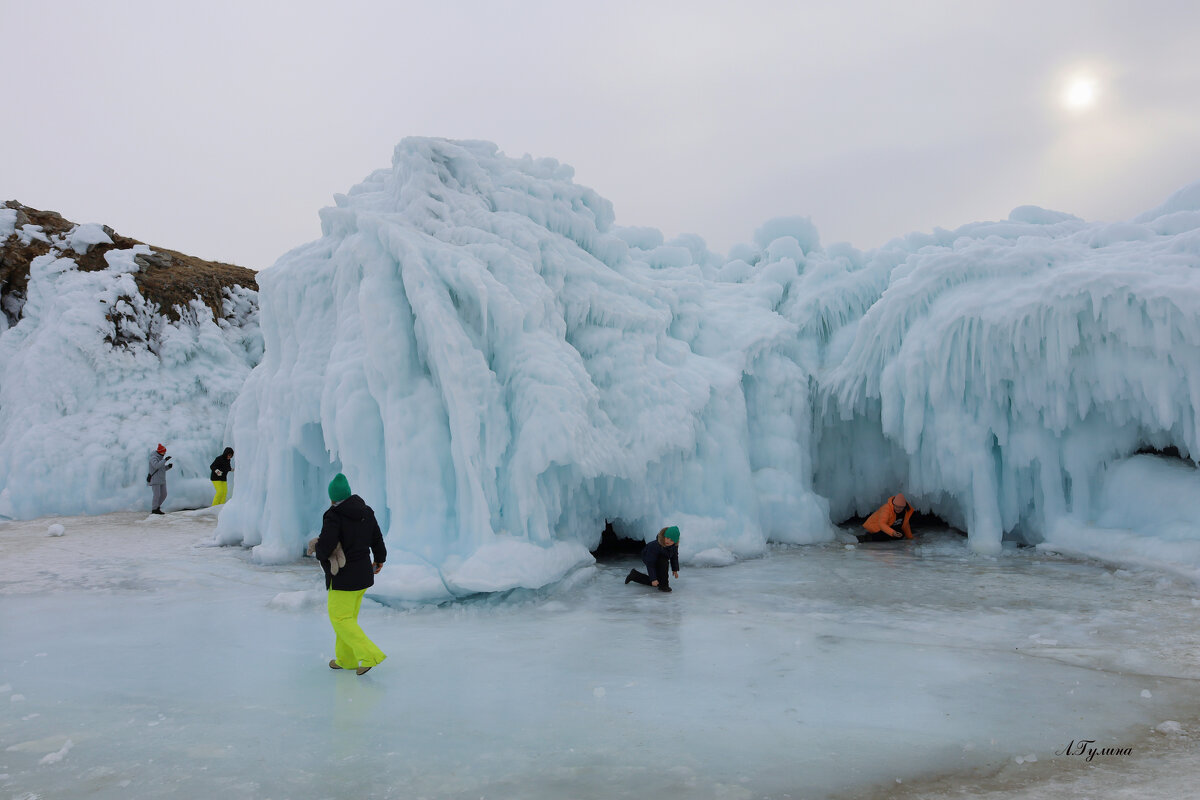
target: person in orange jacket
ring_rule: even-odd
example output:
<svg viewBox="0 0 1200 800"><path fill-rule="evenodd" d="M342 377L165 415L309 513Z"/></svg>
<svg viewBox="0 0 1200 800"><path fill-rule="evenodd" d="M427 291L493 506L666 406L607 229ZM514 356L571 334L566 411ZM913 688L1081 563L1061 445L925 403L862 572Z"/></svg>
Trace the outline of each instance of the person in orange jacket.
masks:
<svg viewBox="0 0 1200 800"><path fill-rule="evenodd" d="M910 520L914 513L913 509L909 506L903 494L898 493L891 497L864 522L863 526L869 533L858 536L859 542L886 541L902 538L912 539L913 535L910 526ZM902 517L900 532L896 531L893 526Z"/></svg>

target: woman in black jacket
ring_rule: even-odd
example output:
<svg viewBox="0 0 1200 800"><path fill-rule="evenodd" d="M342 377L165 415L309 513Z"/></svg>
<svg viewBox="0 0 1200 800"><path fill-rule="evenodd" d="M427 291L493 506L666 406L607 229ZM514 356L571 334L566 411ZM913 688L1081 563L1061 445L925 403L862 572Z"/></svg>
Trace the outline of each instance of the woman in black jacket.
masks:
<svg viewBox="0 0 1200 800"><path fill-rule="evenodd" d="M210 466L210 479L214 488L213 506L225 504L227 498L227 486L228 476L233 470L231 460L234 455L234 450L230 447L226 447L221 455L216 458Z"/></svg>
<svg viewBox="0 0 1200 800"><path fill-rule="evenodd" d="M332 506L324 513L322 529L315 548L315 555L320 561L325 573L329 617L336 636L335 658L329 662L330 669L355 669L359 676L386 659L386 655L368 638L359 625L357 619L366 589L373 585L374 577L381 569L387 556L381 531L371 508L358 496L352 494L346 477L339 472L327 487ZM345 563L336 570L331 569L330 558L340 544Z"/></svg>

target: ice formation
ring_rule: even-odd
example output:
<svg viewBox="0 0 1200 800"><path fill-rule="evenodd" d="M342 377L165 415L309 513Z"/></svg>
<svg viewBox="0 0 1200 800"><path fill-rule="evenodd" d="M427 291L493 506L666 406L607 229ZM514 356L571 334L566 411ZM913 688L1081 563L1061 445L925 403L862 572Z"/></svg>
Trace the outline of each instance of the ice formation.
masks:
<svg viewBox="0 0 1200 800"><path fill-rule="evenodd" d="M1008 220L907 236L866 254L846 245L824 246L806 218L774 219L723 259L692 235L668 241L655 229L616 227L610 203L573 181L570 168L549 159L507 158L490 143L408 138L396 148L392 169L379 170L321 214L323 238L288 253L260 276L265 354L233 407L232 431L241 466L238 491L220 517L218 541L250 545L264 563L293 559L319 523L328 479L339 470L377 511L392 553L376 594L417 601L546 584L587 562L607 519L625 536L648 539L663 524L681 526L683 559L715 564L760 553L767 542L830 541L834 522L867 512L899 488L919 507L965 529L978 552L997 552L1005 534L1033 542L1098 524L1106 477L1142 448L1176 449L1185 460L1200 452L1200 188L1192 186L1133 223L1093 223L1035 207L1017 208Z"/></svg>
<svg viewBox="0 0 1200 800"><path fill-rule="evenodd" d="M802 346L799 327L778 313L804 252L793 237L781 242L774 267L725 266L735 280L721 280L696 239L665 243L656 231L614 229L612 206L592 191L571 183L572 170L552 160L507 159L491 144L409 139L397 148L393 170L378 171L322 213L323 239L288 253L260 276L265 355L233 408L234 439L245 466L237 495L221 515L221 541L253 545L263 561L289 560L320 519L328 479L339 470L377 511L398 563L392 592L417 598L542 585L590 559L606 520L633 538L672 522L685 527L691 553L718 547L740 556L759 553L766 538L807 543L832 536L827 505L811 489L809 397L816 350Z"/></svg>
<svg viewBox="0 0 1200 800"><path fill-rule="evenodd" d="M57 232L19 219L19 209L0 206L0 245L7 243L7 264L28 261L25 286L0 285L0 494L0 517L27 519L48 514L96 514L115 510L149 508L150 495L145 483L148 456L159 441L167 444L176 466L170 477L167 508L205 505L212 497L207 466L225 443L229 408L262 351L257 326L257 291L241 284L223 287L220 317L198 298L185 302L168 315L139 289L135 276L140 270L174 270L178 254L165 255L143 244L113 239L99 224L67 225ZM18 251L33 245L40 254ZM90 255L86 269L80 260Z"/></svg>
<svg viewBox="0 0 1200 800"><path fill-rule="evenodd" d="M715 566L761 553L768 542L812 543L835 539L835 523L866 514L899 489L919 508L965 530L975 551L995 554L1005 539L1200 574L1200 530L1187 508L1200 483L1200 182L1130 222L1097 223L1026 205L1006 219L899 238L871 252L822 243L811 221L794 217L769 220L748 243L718 257L696 235L667 240L654 228L619 228L610 205L553 159L508 158L490 143L407 138L392 161L321 212L323 238L289 252L258 278L263 293L227 285L219 303L183 300L169 316L136 283L158 254L94 224L51 229L23 222L15 207L0 208L0 245L36 253L15 289L11 261L0 261L0 516L21 517L145 507L144 458L157 441L167 442L178 466L168 502L195 506L209 500L206 465L225 443L237 449L236 488L219 521L218 542L251 546L259 562L291 561L319 525L328 479L339 470L377 511L392 554L375 594L416 602L547 584L588 563L607 521L623 536L643 540L668 523L681 526L684 563Z"/></svg>
<svg viewBox="0 0 1200 800"><path fill-rule="evenodd" d="M1006 531L1036 542L1062 527L1090 525L1102 507L1101 488L1108 470L1142 449L1176 449L1184 459L1200 452L1200 184L1179 192L1164 206L1132 223L1092 223L1030 206L1016 209L1005 222L981 223L898 240L871 255L868 268L883 274L887 288L862 316L836 335L848 344L821 379L819 463L831 467L818 473L817 490L830 498L834 517L869 508L868 498L900 484L918 505L967 530L977 551L996 552Z"/></svg>

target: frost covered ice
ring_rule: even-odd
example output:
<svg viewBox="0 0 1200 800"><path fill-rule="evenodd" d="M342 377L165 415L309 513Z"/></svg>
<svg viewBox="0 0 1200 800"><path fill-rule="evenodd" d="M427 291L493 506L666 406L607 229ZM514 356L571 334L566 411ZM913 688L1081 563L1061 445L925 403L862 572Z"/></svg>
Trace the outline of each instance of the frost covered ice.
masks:
<svg viewBox="0 0 1200 800"><path fill-rule="evenodd" d="M898 488L920 509L965 530L975 552L997 554L1005 538L1079 546L1108 514L1103 487L1113 474L1148 476L1147 448L1192 458L1200 449L1200 183L1130 223L1094 223L1027 205L1000 221L909 235L865 254L845 244L823 245L807 218L774 219L724 258L693 235L668 241L655 229L617 227L610 203L572 181L572 170L550 159L508 158L490 143L407 138L396 149L391 169L379 170L321 213L323 238L288 253L261 276L265 355L233 407L231 427L242 468L239 491L220 518L218 542L251 546L263 564L293 560L319 523L326 482L339 470L378 512L396 567L375 590L377 598L428 601L547 584L588 563L607 519L620 534L642 540L667 523L681 526L684 562L726 563L763 553L767 543L831 542L834 522L868 513ZM1184 514L1169 527L1146 523L1143 499L1130 496L1128 545L1163 548L1158 558L1200 566L1200 528ZM1188 496L1174 494L1167 505L1184 508Z"/></svg>
<svg viewBox="0 0 1200 800"><path fill-rule="evenodd" d="M833 537L826 503L812 491L809 451L809 369L817 365L799 341L797 326L774 312L803 252L794 237L778 245L780 265L760 280L723 284L707 277L695 240L665 244L655 231L613 231L611 206L592 191L570 183L571 170L551 160L507 159L490 144L408 139L397 148L394 170L378 172L321 215L325 238L291 252L260 276L265 355L233 408L234 442L245 469L238 494L221 515L221 542L250 544L265 563L294 559L325 504L323 486L339 470L377 511L404 572L379 590L404 599L429 599L519 587L536 588L587 562L607 519L633 539L669 520L684 529L689 553L718 548L737 556L759 555L767 539L808 543Z"/></svg>
<svg viewBox="0 0 1200 800"><path fill-rule="evenodd" d="M836 413L823 415L820 463L834 463L838 453L850 460L848 472L877 495L888 486L902 485L915 504L968 531L977 551L997 552L1004 533L1015 532L1034 542L1089 523L1102 512L1105 497L1099 491L1107 472L1143 448L1176 448L1185 459L1200 452L1200 195L1193 186L1138 223L1096 224L1030 207L1016 209L1007 222L972 224L956 231L910 236L876 252L871 261L887 264L887 290L857 321L838 334L847 344L846 355L832 366L819 391ZM816 488L830 498L835 516L867 509L860 497L843 490L846 473L821 473ZM1137 500L1129 514L1145 509Z"/></svg>
<svg viewBox="0 0 1200 800"><path fill-rule="evenodd" d="M138 261L150 248L117 246L105 228L90 223L57 232L19 223L14 208L0 208L0 240L48 250L31 262L27 294L0 293L0 517L144 508L144 458L158 441L167 441L178 465L167 502L176 508L208 502L207 462L227 443L238 451L237 487L218 527L217 542L250 546L260 564L296 559L319 523L328 479L342 470L384 524L393 566L376 597L423 602L547 585L588 564L607 520L622 536L644 540L665 524L680 525L685 564L728 564L763 553L767 544L832 542L835 523L867 513L898 489L919 509L965 531L975 552L996 554L1007 540L1200 575L1200 528L1186 510L1195 493L1200 407L1200 183L1130 222L1098 223L1027 205L1003 220L905 236L866 253L844 244L825 245L807 218L769 219L746 244L717 256L695 235L666 240L657 229L617 227L612 206L553 159L509 158L490 143L408 138L396 148L391 169L377 171L321 213L323 238L293 250L261 274L261 334L252 290L229 292L223 320L195 302L169 320L135 290ZM100 269L78 270L77 261L107 248Z"/></svg>
<svg viewBox="0 0 1200 800"><path fill-rule="evenodd" d="M763 558L714 569L684 568L671 596L621 583L633 559L587 567L554 586L407 610L365 601L362 625L390 658L362 678L329 670L333 644L319 568L312 560L271 567L254 564L243 549L212 547L214 515L210 511L147 519L131 513L53 520L72 531L66 539L42 536L48 520L0 523L0 607L0 797L123 799L131 797L318 798L604 798L651 795L666 800L943 796L939 787L973 787L954 797L1188 797L1199 771L1192 737L1198 708L1194 584L1151 571L1117 570L1027 548L993 557L974 555L953 532L933 532L917 545L770 547ZM1133 757L1088 763L1054 753L1083 738L1102 748L1133 748Z"/></svg>

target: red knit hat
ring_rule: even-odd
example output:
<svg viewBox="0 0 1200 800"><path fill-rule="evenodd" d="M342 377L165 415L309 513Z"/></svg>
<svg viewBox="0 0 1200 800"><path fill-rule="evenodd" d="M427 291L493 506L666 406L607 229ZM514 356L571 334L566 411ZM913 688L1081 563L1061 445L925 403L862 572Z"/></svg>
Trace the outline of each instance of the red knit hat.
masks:
<svg viewBox="0 0 1200 800"><path fill-rule="evenodd" d="M166 448L163 444L159 443L157 446L157 452L160 454L165 454L166 452Z"/></svg>

